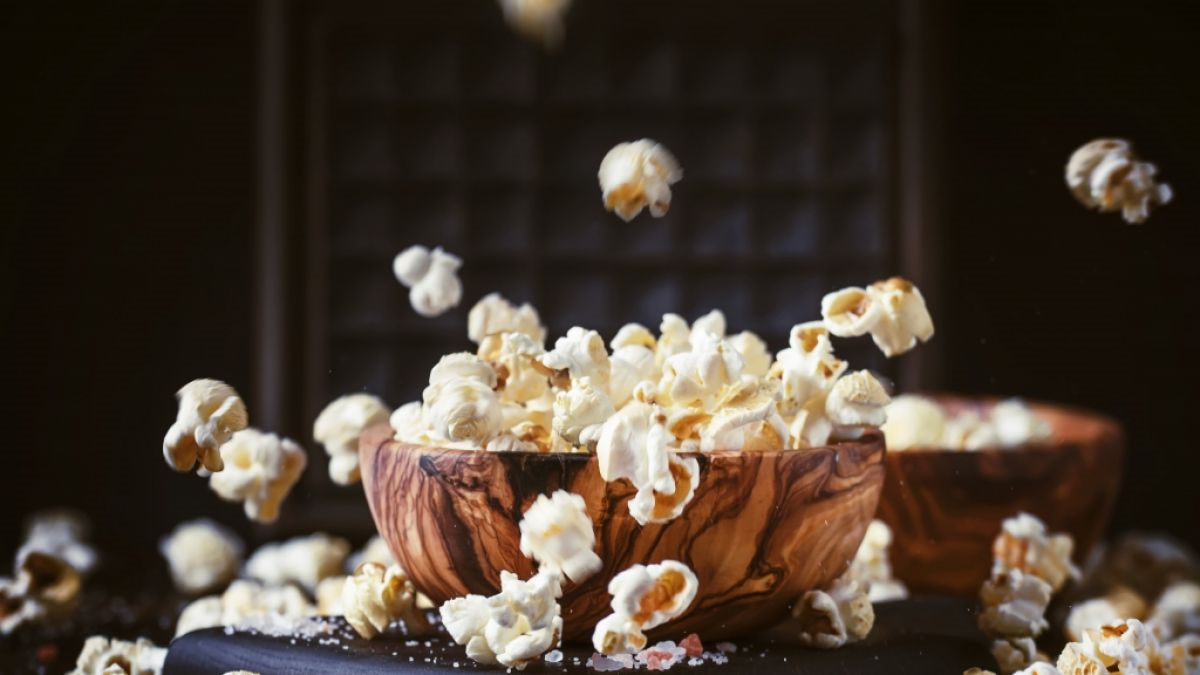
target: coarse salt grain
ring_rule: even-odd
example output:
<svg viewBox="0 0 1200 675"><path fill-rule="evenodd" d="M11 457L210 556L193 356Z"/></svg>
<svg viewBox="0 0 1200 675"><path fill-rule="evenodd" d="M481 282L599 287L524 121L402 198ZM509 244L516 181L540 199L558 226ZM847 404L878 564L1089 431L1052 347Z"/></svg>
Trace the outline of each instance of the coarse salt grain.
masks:
<svg viewBox="0 0 1200 675"><path fill-rule="evenodd" d="M556 649L551 651L546 654L544 658L546 662L551 663L557 663L562 662L563 658L563 653L559 650Z"/></svg>

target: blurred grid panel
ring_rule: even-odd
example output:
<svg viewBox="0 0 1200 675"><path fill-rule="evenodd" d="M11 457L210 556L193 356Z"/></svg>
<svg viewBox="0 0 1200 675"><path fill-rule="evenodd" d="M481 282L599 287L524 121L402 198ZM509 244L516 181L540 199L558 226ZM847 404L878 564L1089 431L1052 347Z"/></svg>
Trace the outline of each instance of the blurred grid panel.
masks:
<svg viewBox="0 0 1200 675"><path fill-rule="evenodd" d="M321 77L311 101L320 108L313 142L324 144L309 187L323 194L323 238L310 253L326 261L327 371L315 376L325 398L366 388L396 405L419 395L429 368L440 354L471 347L465 337L466 311L491 290L538 306L553 338L578 323L612 334L628 320L656 327L663 312L680 312L689 320L717 306L727 313L731 330L755 329L778 351L793 323L816 318L821 294L842 285L867 283L894 270L894 103L898 47L895 0L856 0L840 3L770 0L699 4L688 0L578 0L567 18L565 43L552 54L511 34L493 0L412 4L349 0L314 4L311 19ZM686 172L667 217L625 223L602 210L595 169L612 144L644 137L660 140L678 156ZM413 243L444 246L463 258L464 299L460 308L432 321L415 316L389 267L393 254ZM883 363L864 345L852 343L845 352L869 368Z"/></svg>

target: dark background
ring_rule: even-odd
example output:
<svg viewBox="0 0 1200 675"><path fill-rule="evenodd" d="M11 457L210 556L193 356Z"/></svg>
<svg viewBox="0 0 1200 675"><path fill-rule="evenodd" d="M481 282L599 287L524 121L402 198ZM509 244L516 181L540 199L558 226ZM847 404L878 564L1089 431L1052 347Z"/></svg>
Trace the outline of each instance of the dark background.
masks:
<svg viewBox="0 0 1200 675"><path fill-rule="evenodd" d="M258 399L254 342L259 324L256 159L260 15L255 3L210 1L23 6L5 11L2 41L7 46L0 261L0 378L5 388L6 464L0 472L0 551L15 547L24 513L66 503L92 514L103 546L148 547L179 520L210 514L260 538L314 527L295 518L275 529L247 527L238 507L215 500L201 480L166 471L158 454L163 433L174 417L173 391L194 376L216 377L235 384L250 402ZM1190 427L1197 408L1198 267L1195 260L1199 90L1195 79L1197 22L1183 3L1104 2L931 2L940 56L927 72L941 94L927 101L940 138L930 149L940 166L936 184L927 185L941 219L925 265L940 285L933 290L939 364L921 386L1069 402L1104 411L1125 423L1129 442L1123 494L1112 527L1166 529L1200 546L1200 463ZM1061 177L1066 157L1080 143L1102 134L1130 138L1175 190L1176 199L1140 227L1088 212L1071 199ZM294 498L305 505L326 466L301 415L281 418L279 431L303 441L313 452L309 479ZM792 2L773 23L805 22L815 6ZM490 289L470 285L458 322L473 298ZM568 22L568 40L586 33L586 23ZM397 354L425 349L397 340ZM370 527L355 510L354 532Z"/></svg>

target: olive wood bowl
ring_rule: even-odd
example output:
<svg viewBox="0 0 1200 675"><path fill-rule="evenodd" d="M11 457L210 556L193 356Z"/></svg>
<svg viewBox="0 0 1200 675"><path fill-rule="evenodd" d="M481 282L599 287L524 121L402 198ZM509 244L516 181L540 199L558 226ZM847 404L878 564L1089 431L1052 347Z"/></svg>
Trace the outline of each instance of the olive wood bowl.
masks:
<svg viewBox="0 0 1200 675"><path fill-rule="evenodd" d="M891 556L895 576L917 592L975 595L991 571L993 542L1001 528L1003 520L1023 511L1043 519L1050 532L1067 532L1075 539L1074 560L1080 563L1103 535L1119 489L1124 443L1120 425L1105 416L1072 407L1030 402L1029 407L1052 426L1051 437L1014 448L989 448L977 450L923 449L888 452L887 474L878 514L894 531ZM969 408L985 409L997 400L933 395L949 412Z"/></svg>
<svg viewBox="0 0 1200 675"><path fill-rule="evenodd" d="M520 554L518 522L536 497L562 488L583 497L596 534L596 551L604 562L601 571L579 584L565 582L561 602L565 640L589 640L596 622L611 612L607 585L613 576L632 565L675 559L691 567L700 585L694 602L681 617L650 632L651 638L699 632L705 640L740 637L775 624L803 592L826 585L846 570L876 509L884 478L884 441L878 431L857 440L804 451L695 453L701 469L695 494L681 516L665 524L638 525L625 504L636 492L627 481L604 482L593 454L494 453L413 445L394 441L392 430L385 425L366 430L359 443L363 486L378 530L417 587L437 603L470 593L488 595L497 593L502 569L526 579L535 573L535 562Z"/></svg>

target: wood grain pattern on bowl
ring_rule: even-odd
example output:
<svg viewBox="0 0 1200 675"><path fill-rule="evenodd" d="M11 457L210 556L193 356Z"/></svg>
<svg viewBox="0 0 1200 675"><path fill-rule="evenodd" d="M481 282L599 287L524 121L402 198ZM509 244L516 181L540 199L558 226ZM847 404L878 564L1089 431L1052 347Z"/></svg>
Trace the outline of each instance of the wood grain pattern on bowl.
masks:
<svg viewBox="0 0 1200 675"><path fill-rule="evenodd" d="M665 524L637 525L625 505L635 491L626 481L607 483L600 476L593 454L492 453L411 445L392 441L392 431L385 426L367 430L359 444L363 484L376 525L397 559L418 586L437 603L469 593L489 595L498 591L500 571L509 569L525 579L534 573L534 563L520 554L518 522L537 496L563 488L583 496L597 535L596 551L605 563L601 572L578 585L567 582L561 602L567 640L588 640L595 623L610 612L609 579L629 566L675 559L685 563L697 573L700 592L684 616L652 632L650 637L700 632L706 640L736 637L774 624L802 592L825 585L842 573L852 558L875 511L883 483L885 449L880 433L872 433L859 440L806 451L698 454L700 477L694 499L679 518Z"/></svg>
<svg viewBox="0 0 1200 675"><path fill-rule="evenodd" d="M991 547L1004 519L1023 511L1040 517L1052 532L1067 532L1075 538L1075 562L1082 561L1104 532L1119 489L1124 440L1119 425L1109 418L1074 408L1030 402L1031 409L1052 425L1053 435L1046 440L1015 448L996 448L973 451L951 450L909 450L888 452L887 475L878 515L895 531L891 557L895 575L914 591L974 595L989 574L992 560ZM949 408L988 406L991 401L938 397Z"/></svg>

